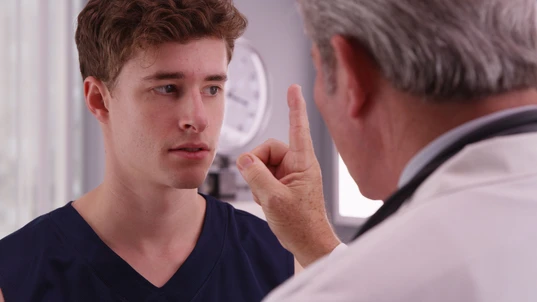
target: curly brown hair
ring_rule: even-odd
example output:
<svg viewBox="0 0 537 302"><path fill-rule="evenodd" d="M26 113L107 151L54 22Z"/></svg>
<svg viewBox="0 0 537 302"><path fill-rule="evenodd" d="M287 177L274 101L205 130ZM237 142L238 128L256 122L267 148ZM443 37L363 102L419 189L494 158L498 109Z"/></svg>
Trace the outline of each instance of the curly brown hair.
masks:
<svg viewBox="0 0 537 302"><path fill-rule="evenodd" d="M240 13L230 0L89 0L86 6L78 16L78 24L75 37L79 55L80 69L83 79L92 76L100 80L108 86L112 88L124 64L139 50L149 49L168 42L187 43L192 40L208 37L225 39L229 61L233 52L235 40L242 35L247 25L247 21L244 15Z"/></svg>

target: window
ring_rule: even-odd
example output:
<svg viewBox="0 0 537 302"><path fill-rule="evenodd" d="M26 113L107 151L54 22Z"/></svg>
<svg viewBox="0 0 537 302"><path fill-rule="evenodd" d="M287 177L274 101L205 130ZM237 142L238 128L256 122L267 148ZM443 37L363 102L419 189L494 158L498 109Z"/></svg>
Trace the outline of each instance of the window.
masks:
<svg viewBox="0 0 537 302"><path fill-rule="evenodd" d="M336 187L337 196L335 221L339 223L349 225L358 225L364 222L364 220L376 212L382 204L382 201L371 200L362 196L355 182L349 173L343 161L336 151L336 165L337 177L335 178L337 182Z"/></svg>
<svg viewBox="0 0 537 302"><path fill-rule="evenodd" d="M75 19L84 1L72 0L4 0L0 2L0 90L2 94L0 101L0 173L0 238L12 232L37 216L63 205L70 200L81 194L82 147L82 115L84 103L74 41Z"/></svg>

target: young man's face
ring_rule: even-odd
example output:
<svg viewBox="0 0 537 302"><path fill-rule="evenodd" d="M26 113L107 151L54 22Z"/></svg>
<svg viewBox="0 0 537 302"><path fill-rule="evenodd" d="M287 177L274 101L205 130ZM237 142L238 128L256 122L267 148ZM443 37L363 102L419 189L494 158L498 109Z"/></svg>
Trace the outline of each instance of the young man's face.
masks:
<svg viewBox="0 0 537 302"><path fill-rule="evenodd" d="M150 51L140 52L124 65L111 94L109 105L109 122L105 127L105 134L109 155L107 160L112 161L111 168L130 177L166 187L181 189L192 189L200 186L214 158L224 114L224 85L226 78L228 61L225 43L222 39L206 38L192 41L186 44L172 43L164 44Z"/></svg>

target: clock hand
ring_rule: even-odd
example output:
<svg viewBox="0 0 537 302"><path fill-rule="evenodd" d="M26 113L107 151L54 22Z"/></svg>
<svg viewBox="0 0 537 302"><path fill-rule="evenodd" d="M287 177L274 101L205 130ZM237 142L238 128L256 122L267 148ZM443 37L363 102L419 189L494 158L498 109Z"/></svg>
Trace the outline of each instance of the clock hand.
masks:
<svg viewBox="0 0 537 302"><path fill-rule="evenodd" d="M233 100L234 101L246 107L248 106L248 100L245 99L238 96L232 92L228 92L227 96Z"/></svg>

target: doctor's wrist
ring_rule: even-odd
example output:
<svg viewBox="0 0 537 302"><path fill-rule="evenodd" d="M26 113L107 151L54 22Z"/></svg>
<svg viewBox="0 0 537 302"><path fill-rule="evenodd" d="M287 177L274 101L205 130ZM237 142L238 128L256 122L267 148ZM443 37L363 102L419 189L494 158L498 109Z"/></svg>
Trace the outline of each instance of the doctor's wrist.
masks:
<svg viewBox="0 0 537 302"><path fill-rule="evenodd" d="M302 267L306 268L307 266L328 255L332 253L341 243L341 242L335 234L331 228L323 234L319 234L308 244L302 246L295 251L294 252L295 257Z"/></svg>

